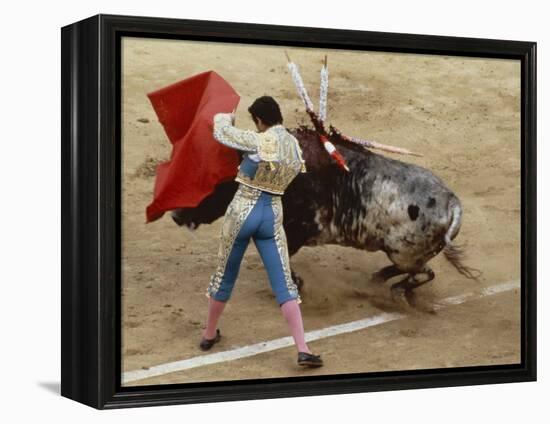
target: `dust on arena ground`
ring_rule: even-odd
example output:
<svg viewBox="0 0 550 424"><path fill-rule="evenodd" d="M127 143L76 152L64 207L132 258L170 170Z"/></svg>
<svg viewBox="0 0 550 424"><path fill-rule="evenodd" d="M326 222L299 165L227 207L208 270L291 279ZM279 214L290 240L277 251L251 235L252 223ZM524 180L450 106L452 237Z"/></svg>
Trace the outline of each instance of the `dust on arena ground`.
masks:
<svg viewBox="0 0 550 424"><path fill-rule="evenodd" d="M520 359L520 297L518 289L479 299L432 313L431 306L439 299L470 292L520 277L520 66L518 61L288 48L289 54L299 65L313 100L318 98L319 72L325 52L329 57L330 78L328 120L348 134L392 144L425 154L421 157L393 157L429 168L460 197L464 209L463 224L456 242L467 243L468 264L484 271L480 284L464 278L439 255L430 262L437 278L417 291L419 308L405 319L310 343L313 350L323 355L325 367L306 371L297 368L294 348L287 348L251 357L133 382L128 385L177 383L258 378L518 363ZM170 156L170 145L145 95L149 92L202 71L216 70L242 95L236 125L253 129L246 108L258 95L270 94L280 102L288 128L308 121L287 72L284 54L280 48L131 38L123 41L123 72L122 296L122 371L130 371L201 355L197 347L206 314L205 290L215 262L221 219L192 233L176 226L168 215L154 223L145 225L145 208L152 198L154 165ZM292 266L305 280L302 309L306 332L375 315L383 311L401 311L391 298L389 287L398 277L381 286L370 281L370 274L390 263L383 252L366 252L335 246L304 248L292 258ZM259 256L252 244L246 253L234 294L220 322L223 339L215 348L220 351L289 335L285 323L273 297Z"/></svg>

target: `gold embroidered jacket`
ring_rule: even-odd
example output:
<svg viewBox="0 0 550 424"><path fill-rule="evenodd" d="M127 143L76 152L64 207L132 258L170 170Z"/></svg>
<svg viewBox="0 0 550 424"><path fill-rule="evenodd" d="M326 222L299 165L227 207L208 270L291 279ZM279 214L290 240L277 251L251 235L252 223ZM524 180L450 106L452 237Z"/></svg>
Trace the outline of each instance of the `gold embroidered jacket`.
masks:
<svg viewBox="0 0 550 424"><path fill-rule="evenodd" d="M243 169L243 162L239 167L239 171L235 180L245 185L275 194L282 195L287 187L299 172L306 172L305 162L302 157L302 152L296 138L285 129L283 125L274 125L262 133L235 128L231 121L231 114L219 113L214 116L214 137L221 143L229 147L243 151L248 155L248 159L258 164L252 175Z"/></svg>

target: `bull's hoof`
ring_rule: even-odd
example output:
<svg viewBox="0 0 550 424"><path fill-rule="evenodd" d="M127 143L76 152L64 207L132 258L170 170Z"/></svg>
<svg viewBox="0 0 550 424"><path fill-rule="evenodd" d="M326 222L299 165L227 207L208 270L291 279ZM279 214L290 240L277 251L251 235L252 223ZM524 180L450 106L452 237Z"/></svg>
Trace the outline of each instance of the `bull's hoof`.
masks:
<svg viewBox="0 0 550 424"><path fill-rule="evenodd" d="M416 300L416 296L413 290L414 289L408 289L406 290L405 291L405 297L407 302L411 307L416 308L417 304Z"/></svg>
<svg viewBox="0 0 550 424"><path fill-rule="evenodd" d="M392 287L391 292L392 300L402 308L405 309L412 309L416 306L415 296L412 289L407 289L400 287Z"/></svg>

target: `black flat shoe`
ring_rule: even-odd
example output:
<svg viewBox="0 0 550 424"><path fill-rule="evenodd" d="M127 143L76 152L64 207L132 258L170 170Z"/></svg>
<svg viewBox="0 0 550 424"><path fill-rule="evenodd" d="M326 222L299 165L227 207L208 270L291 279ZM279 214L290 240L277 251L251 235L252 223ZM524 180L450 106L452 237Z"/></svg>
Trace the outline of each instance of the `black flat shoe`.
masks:
<svg viewBox="0 0 550 424"><path fill-rule="evenodd" d="M199 346L201 350L206 351L210 349L214 344L220 341L221 337L220 331L218 328L216 331L216 335L213 339L209 339L203 338L201 341Z"/></svg>
<svg viewBox="0 0 550 424"><path fill-rule="evenodd" d="M323 362L320 356L321 355L315 355L304 352L299 352L298 355L298 365L306 367L310 367L312 368L319 367L323 366Z"/></svg>

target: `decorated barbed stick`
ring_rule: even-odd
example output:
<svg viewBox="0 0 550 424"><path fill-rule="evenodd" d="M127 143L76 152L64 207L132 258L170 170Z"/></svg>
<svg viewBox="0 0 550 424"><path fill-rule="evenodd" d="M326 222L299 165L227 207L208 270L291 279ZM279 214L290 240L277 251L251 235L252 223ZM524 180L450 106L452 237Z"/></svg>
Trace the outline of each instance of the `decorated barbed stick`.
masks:
<svg viewBox="0 0 550 424"><path fill-rule="evenodd" d="M350 137L344 134L334 127L335 126L330 125L330 134L335 134L344 140L352 143L360 145L367 149L376 149L385 151L393 153L403 154L421 157L424 155L415 153L407 149L389 145L382 144L375 141L364 140L356 137Z"/></svg>
<svg viewBox="0 0 550 424"><path fill-rule="evenodd" d="M321 69L320 78L320 87L319 110L319 118L321 122L325 123L327 118L327 107L328 89L329 75L327 61L327 55L325 55L324 64Z"/></svg>
<svg viewBox="0 0 550 424"><path fill-rule="evenodd" d="M287 53L285 52L287 59L294 66L289 66L299 94L302 98L306 107L306 112L309 114L313 124L320 137L320 141L324 144L325 149L342 168L349 171L344 158L337 150L335 146L329 141L330 134L326 131L324 124L326 121L326 111L328 88L328 76L327 57L325 56L324 66L321 73L320 112L324 110L324 120L320 113L318 116L313 109L312 104L298 69L296 65L292 63ZM349 142L360 145L367 149L376 149L393 153L417 156L421 157L422 155L411 151L407 149L366 140L355 137L350 137L342 133L334 127L330 125L330 133L334 133L342 139ZM326 79L323 83L323 73Z"/></svg>
<svg viewBox="0 0 550 424"><path fill-rule="evenodd" d="M288 61L287 65L299 95L302 99L306 107L306 111L310 116L317 132L319 136L319 140L323 145L325 149L340 167L348 172L349 170L344 158L337 150L335 146L328 140L328 134L323 124L319 119L313 108L313 105L310 99L298 69L297 65L292 62L286 51L285 52Z"/></svg>
<svg viewBox="0 0 550 424"><path fill-rule="evenodd" d="M321 78L320 101L319 106L320 110L319 115L315 114L313 110L313 106L305 88L304 84L297 67L291 60L286 51L284 52L288 61L288 65L300 96L303 100L306 106L306 110L310 116L315 127L320 136L323 143L328 142L329 135L325 128L328 91L328 75L327 56L325 55L324 65L321 71ZM416 156L421 156L423 155L412 152L407 149L371 141L364 140L354 137L350 137L345 135L330 125L331 133L335 133L344 140L352 143L360 145L367 149L376 149L394 153L411 155ZM348 169L342 156L329 141L329 145L325 144L325 148L339 163L343 163L343 168ZM336 159L338 156L340 160Z"/></svg>
<svg viewBox="0 0 550 424"><path fill-rule="evenodd" d="M287 65L299 95L302 99L306 107L306 110L313 110L313 104L310 99L296 64L291 61L289 56L285 50L285 54L288 60Z"/></svg>
<svg viewBox="0 0 550 424"><path fill-rule="evenodd" d="M325 149L329 154L336 162L340 167L348 172L350 171L343 156L338 151L334 145L334 144L329 141L329 136L324 126L323 122L321 122L318 116L315 112L310 110L311 111L307 111L313 124L316 131L318 133L320 142L322 142Z"/></svg>

